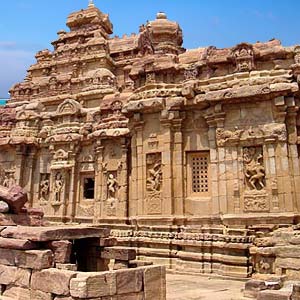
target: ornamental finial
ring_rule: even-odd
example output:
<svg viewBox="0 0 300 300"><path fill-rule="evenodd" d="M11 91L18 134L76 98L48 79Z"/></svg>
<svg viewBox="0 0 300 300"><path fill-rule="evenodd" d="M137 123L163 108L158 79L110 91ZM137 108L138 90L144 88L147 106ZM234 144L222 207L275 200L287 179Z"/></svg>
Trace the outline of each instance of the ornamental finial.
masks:
<svg viewBox="0 0 300 300"><path fill-rule="evenodd" d="M94 1L93 0L89 0L88 8L89 7L95 7Z"/></svg>

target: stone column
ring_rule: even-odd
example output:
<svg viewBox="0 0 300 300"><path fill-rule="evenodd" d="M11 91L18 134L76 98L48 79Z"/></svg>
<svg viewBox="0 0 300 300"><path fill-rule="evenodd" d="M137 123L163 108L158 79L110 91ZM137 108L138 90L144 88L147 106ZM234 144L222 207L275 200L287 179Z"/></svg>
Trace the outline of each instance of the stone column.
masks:
<svg viewBox="0 0 300 300"><path fill-rule="evenodd" d="M97 218L98 219L102 217L102 207L103 201L102 197L103 183L103 156L104 148L101 142L101 140L98 140L95 149L95 179L95 193L94 214L94 222L98 223L97 222Z"/></svg>
<svg viewBox="0 0 300 300"><path fill-rule="evenodd" d="M137 215L138 214L137 205L138 198L137 189L137 145L136 141L137 139L136 135L137 135L135 130L133 129L134 134L133 135L131 139L131 161L132 165L131 174L129 185L129 217L133 217Z"/></svg>
<svg viewBox="0 0 300 300"><path fill-rule="evenodd" d="M216 127L214 123L215 122L208 122L209 127L208 134L209 143L210 151L210 157L211 179L211 196L212 202L211 211L213 215L218 214L219 214L220 210L219 200L218 195L219 197L218 184L218 153L216 147Z"/></svg>
<svg viewBox="0 0 300 300"><path fill-rule="evenodd" d="M173 197L172 180L172 123L168 120L161 120L161 129L163 138L162 161L162 215L166 215L171 216L173 213L173 205L172 201Z"/></svg>
<svg viewBox="0 0 300 300"><path fill-rule="evenodd" d="M144 123L142 122L138 122L135 124L136 140L136 186L135 184L136 192L135 192L137 199L137 215L143 215L144 213L144 209L145 189L146 186L145 181L145 175L144 175L146 171L145 160L145 155L143 149L143 131Z"/></svg>
<svg viewBox="0 0 300 300"><path fill-rule="evenodd" d="M292 188L293 210L295 212L300 212L300 199L298 195L300 194L300 165L298 144L297 121L297 115L299 108L295 106L295 100L293 97L289 97L285 100L288 106L287 111L287 115L286 119L288 138L288 155L290 164L289 165L290 173L290 177L292 184Z"/></svg>
<svg viewBox="0 0 300 300"><path fill-rule="evenodd" d="M274 139L269 139L265 141L264 151L264 155L266 174L266 187L269 191L270 195L270 210L271 212L275 212L279 211L280 206L279 203L278 191L277 182L277 166L278 160L276 160L276 156L275 152L276 148L275 141Z"/></svg>
<svg viewBox="0 0 300 300"><path fill-rule="evenodd" d="M15 165L16 169L15 172L15 176L16 184L17 184L23 187L23 175L24 169L23 171L24 160L23 162L24 158L23 153L24 153L24 149L22 145L17 145L16 148L16 158Z"/></svg>
<svg viewBox="0 0 300 300"><path fill-rule="evenodd" d="M125 218L128 217L128 176L127 155L127 151L128 153L127 146L127 142L125 138L124 138L121 145L122 149L122 158L121 158L119 167L118 172L118 176L119 184L120 188L119 193L120 208L119 209L120 214L119 215Z"/></svg>
<svg viewBox="0 0 300 300"><path fill-rule="evenodd" d="M25 190L28 192L29 204L30 207L33 207L33 202L36 188L36 186L38 191L39 187L38 189L39 182L38 181L39 177L36 171L37 169L36 162L36 158L37 150L33 147L27 156L26 160L26 164L28 168L28 180L27 180L25 185L24 186Z"/></svg>
<svg viewBox="0 0 300 300"><path fill-rule="evenodd" d="M173 145L173 159L172 157L173 165L173 180L174 202L174 211L175 215L184 215L184 173L183 166L184 168L183 153L183 136L181 130L181 124L182 120L178 119L173 121L173 134L174 138Z"/></svg>

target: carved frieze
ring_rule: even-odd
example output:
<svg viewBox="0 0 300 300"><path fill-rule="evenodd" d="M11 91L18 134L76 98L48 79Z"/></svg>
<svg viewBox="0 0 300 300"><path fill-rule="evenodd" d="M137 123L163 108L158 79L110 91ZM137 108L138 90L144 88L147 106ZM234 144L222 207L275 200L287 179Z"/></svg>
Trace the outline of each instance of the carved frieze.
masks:
<svg viewBox="0 0 300 300"><path fill-rule="evenodd" d="M239 129L238 127L232 130L221 128L216 128L216 137L217 145L221 147L232 144L243 143L247 143L248 141L259 140L263 141L269 139L273 139L277 141L287 141L287 135L286 126L283 124L278 124L273 124L259 125L256 127L251 127L247 129Z"/></svg>

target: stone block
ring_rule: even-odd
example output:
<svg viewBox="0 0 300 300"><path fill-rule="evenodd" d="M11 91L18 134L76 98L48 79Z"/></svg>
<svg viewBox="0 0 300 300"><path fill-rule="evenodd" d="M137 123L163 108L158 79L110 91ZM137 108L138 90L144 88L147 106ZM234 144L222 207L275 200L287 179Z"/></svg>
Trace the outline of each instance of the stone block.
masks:
<svg viewBox="0 0 300 300"><path fill-rule="evenodd" d="M74 298L67 296L57 296L53 299L56 300L73 300Z"/></svg>
<svg viewBox="0 0 300 300"><path fill-rule="evenodd" d="M53 297L51 293L47 293L37 290L35 290L31 289L30 292L30 299L35 300L53 300Z"/></svg>
<svg viewBox="0 0 300 300"><path fill-rule="evenodd" d="M118 295L116 299L119 300L145 300L144 295L144 293L129 293L131 294ZM103 300L103 298L101 299Z"/></svg>
<svg viewBox="0 0 300 300"><path fill-rule="evenodd" d="M101 240L100 238L99 245L101 247L110 247L118 245L116 244L118 243L116 238L102 238Z"/></svg>
<svg viewBox="0 0 300 300"><path fill-rule="evenodd" d="M248 281L247 281L245 285L244 296L247 297L256 298L258 294L259 291L266 290L267 288L265 281L261 280L258 280L252 279Z"/></svg>
<svg viewBox="0 0 300 300"><path fill-rule="evenodd" d="M292 292L290 291L285 290L281 291L281 290L276 291L272 290L266 290L258 293L258 295L257 300L290 300L290 297Z"/></svg>
<svg viewBox="0 0 300 300"><path fill-rule="evenodd" d="M41 271L33 272L31 279L31 288L33 289L42 291L48 293L52 293L58 295L69 295L70 289L70 281L77 276L77 273L75 272L64 270L60 270L53 268L43 270Z"/></svg>
<svg viewBox="0 0 300 300"><path fill-rule="evenodd" d="M33 241L44 242L48 241L71 240L82 239L92 237L108 237L111 229L88 226L78 226L40 227L16 226L11 226L1 231L1 237L6 237L18 239L27 239Z"/></svg>
<svg viewBox="0 0 300 300"><path fill-rule="evenodd" d="M15 251L13 250L8 249L0 248L0 264L3 265L14 266L15 264Z"/></svg>
<svg viewBox="0 0 300 300"><path fill-rule="evenodd" d="M15 185L10 188L5 188L7 187L0 186L0 200L4 201L9 205L10 211L17 214L21 211L28 199L27 194L24 189L19 186Z"/></svg>
<svg viewBox="0 0 300 300"><path fill-rule="evenodd" d="M14 214L6 214L0 213L0 225L7 226L15 226L19 225L26 226L43 226L44 224L43 218L39 216L33 215L32 216L24 213Z"/></svg>
<svg viewBox="0 0 300 300"><path fill-rule="evenodd" d="M281 268L287 269L300 270L300 259L294 258L276 258L275 263L275 267L278 268L278 267Z"/></svg>
<svg viewBox="0 0 300 300"><path fill-rule="evenodd" d="M55 267L58 269L64 270L77 271L77 265L75 264L66 264L56 263Z"/></svg>
<svg viewBox="0 0 300 300"><path fill-rule="evenodd" d="M141 269L125 269L127 270L122 270L116 271L116 278L117 294L121 294L136 293L142 291L143 285L143 270Z"/></svg>
<svg viewBox="0 0 300 300"><path fill-rule="evenodd" d="M69 241L50 241L52 242L48 242L46 245L47 248L51 249L54 254L54 262L63 264L70 263L70 260L72 248L72 243Z"/></svg>
<svg viewBox="0 0 300 300"><path fill-rule="evenodd" d="M106 247L108 248L104 248L101 252L101 257L105 259L114 259L122 261L136 260L136 253L135 249L131 248L121 247Z"/></svg>
<svg viewBox="0 0 300 300"><path fill-rule="evenodd" d="M48 250L30 250L24 251L18 250L14 250L15 254L15 264L20 267L24 268L28 268L36 270L38 270L50 268L53 266L53 255L52 251Z"/></svg>
<svg viewBox="0 0 300 300"><path fill-rule="evenodd" d="M152 266L154 267L149 266L151 267L146 267L144 270L144 286L145 300L166 300L166 271L165 267L159 266Z"/></svg>
<svg viewBox="0 0 300 300"><path fill-rule="evenodd" d="M6 290L3 292L3 296L6 297L10 298L14 300L33 300L30 296L30 290L25 288L13 286L7 286Z"/></svg>
<svg viewBox="0 0 300 300"><path fill-rule="evenodd" d="M288 258L300 258L300 250L299 246L279 246L275 247L275 253L277 257Z"/></svg>
<svg viewBox="0 0 300 300"><path fill-rule="evenodd" d="M16 239L4 238L0 237L0 248L10 249L23 250L29 250L36 249L38 248L38 244L28 240Z"/></svg>
<svg viewBox="0 0 300 300"><path fill-rule="evenodd" d="M129 269L129 263L130 262L126 261L115 260L113 267L113 271L114 270Z"/></svg>
<svg viewBox="0 0 300 300"><path fill-rule="evenodd" d="M19 268L12 266L10 266L0 265L0 284L5 285L13 285L23 287L29 287L30 283L31 271L26 269Z"/></svg>
<svg viewBox="0 0 300 300"><path fill-rule="evenodd" d="M81 299L92 298L107 296L116 295L116 275L112 272L90 272L88 273L78 273L77 277L72 279L70 283L70 293L72 297Z"/></svg>

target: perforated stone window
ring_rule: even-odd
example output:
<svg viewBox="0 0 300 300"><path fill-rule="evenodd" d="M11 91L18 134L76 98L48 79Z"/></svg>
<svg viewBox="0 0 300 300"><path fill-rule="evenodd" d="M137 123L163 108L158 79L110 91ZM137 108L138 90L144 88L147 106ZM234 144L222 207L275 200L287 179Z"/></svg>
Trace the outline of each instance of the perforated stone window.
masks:
<svg viewBox="0 0 300 300"><path fill-rule="evenodd" d="M209 151L203 152L196 152L188 154L188 190L190 195L201 196L209 196L210 192L210 168Z"/></svg>

